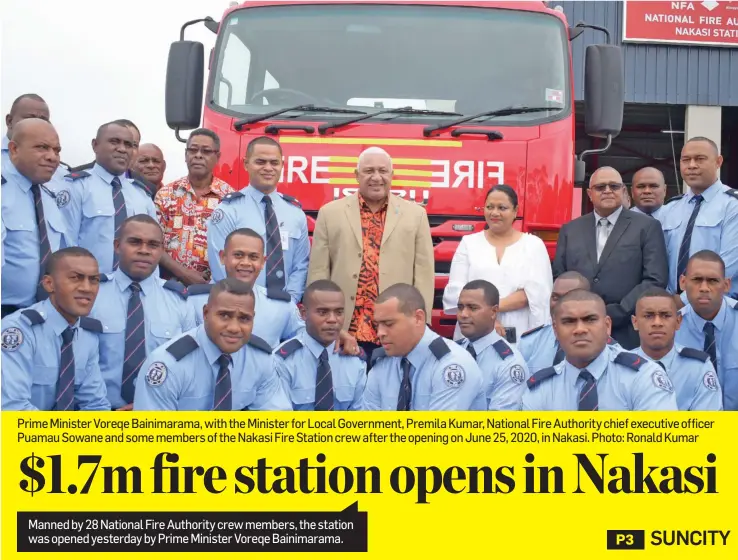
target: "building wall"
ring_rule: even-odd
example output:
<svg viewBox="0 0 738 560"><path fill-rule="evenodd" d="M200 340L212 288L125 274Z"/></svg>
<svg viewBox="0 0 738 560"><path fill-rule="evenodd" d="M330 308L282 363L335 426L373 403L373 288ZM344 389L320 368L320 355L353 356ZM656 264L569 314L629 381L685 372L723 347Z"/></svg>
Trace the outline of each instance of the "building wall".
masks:
<svg viewBox="0 0 738 560"><path fill-rule="evenodd" d="M614 44L623 45L625 69L625 102L683 105L705 105L738 106L738 49L725 47L684 46L674 45L622 43L623 3L619 1L586 1L550 1L551 6L561 5L571 27L580 21L609 29ZM589 44L603 43L607 40L603 32L587 30L572 42L573 61L575 76L575 100L583 100L583 76L585 47Z"/></svg>

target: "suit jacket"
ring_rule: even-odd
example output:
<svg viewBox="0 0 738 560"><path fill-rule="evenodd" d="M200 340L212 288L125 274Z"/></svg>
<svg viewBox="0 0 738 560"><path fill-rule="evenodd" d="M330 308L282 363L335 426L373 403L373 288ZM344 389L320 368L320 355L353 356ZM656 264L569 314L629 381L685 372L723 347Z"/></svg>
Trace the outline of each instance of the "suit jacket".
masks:
<svg viewBox="0 0 738 560"><path fill-rule="evenodd" d="M379 255L379 294L388 287L397 283L406 283L414 286L421 292L426 304L427 321L430 322L434 293L434 253L428 218L423 207L390 194ZM360 212L358 196L355 194L326 204L320 209L314 231L308 273L308 284L320 279L330 279L340 286L346 296L345 329L349 327L354 308L354 304L363 257L363 243Z"/></svg>
<svg viewBox="0 0 738 560"><path fill-rule="evenodd" d="M631 319L638 298L647 288L655 286L665 288L668 281L668 262L664 236L659 222L646 215L623 209L609 236L599 261L597 260L595 215L589 213L566 224L562 227L559 235L556 254L552 267L554 278L566 271L577 271L590 281L592 291L600 295L607 305L607 312L613 321L612 337L626 349L639 347L639 339L632 326Z"/></svg>

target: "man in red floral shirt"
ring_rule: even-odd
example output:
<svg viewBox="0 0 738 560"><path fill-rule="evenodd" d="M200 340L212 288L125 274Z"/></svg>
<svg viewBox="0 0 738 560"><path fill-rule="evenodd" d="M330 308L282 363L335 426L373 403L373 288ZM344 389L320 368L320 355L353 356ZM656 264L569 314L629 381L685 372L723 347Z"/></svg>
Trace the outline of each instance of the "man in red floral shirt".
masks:
<svg viewBox="0 0 738 560"><path fill-rule="evenodd" d="M185 152L188 175L161 188L155 196L155 203L160 222L164 231L166 252L160 263L161 267L186 285L208 283L210 279L210 270L207 257L207 220L226 194L233 192L233 188L213 175L213 170L220 157L220 141L218 135L210 130L201 128L195 130L190 134Z"/></svg>

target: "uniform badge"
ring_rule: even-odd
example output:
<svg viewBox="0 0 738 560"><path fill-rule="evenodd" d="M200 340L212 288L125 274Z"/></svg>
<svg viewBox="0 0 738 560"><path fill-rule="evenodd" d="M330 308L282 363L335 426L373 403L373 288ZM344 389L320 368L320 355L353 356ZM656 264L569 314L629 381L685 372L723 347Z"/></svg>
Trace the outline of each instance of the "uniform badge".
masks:
<svg viewBox="0 0 738 560"><path fill-rule="evenodd" d="M217 207L212 214L211 219L212 223L215 224L221 222L224 217L224 213L222 209L218 208Z"/></svg>
<svg viewBox="0 0 738 560"><path fill-rule="evenodd" d="M65 189L58 192L56 195L55 199L57 207L60 209L66 206L69 202L71 198L69 191Z"/></svg>
<svg viewBox="0 0 738 560"><path fill-rule="evenodd" d="M713 371L708 371L703 378L703 383L708 390L713 391L718 391L718 380L716 375Z"/></svg>
<svg viewBox="0 0 738 560"><path fill-rule="evenodd" d="M510 369L510 374L512 381L516 384L522 384L525 380L525 373L523 367L519 365L515 365Z"/></svg>
<svg viewBox="0 0 738 560"><path fill-rule="evenodd" d="M656 387L664 391L669 392L673 392L674 389L671 381L664 371L659 370L655 372L652 377L653 383Z"/></svg>
<svg viewBox="0 0 738 560"><path fill-rule="evenodd" d="M149 385L153 387L161 386L164 382L167 376L168 371L166 365L161 362L156 362L151 365L146 375L146 380Z"/></svg>
<svg viewBox="0 0 738 560"><path fill-rule="evenodd" d="M11 327L2 331L1 339L2 349L6 351L14 351L23 343L23 334L21 330L15 327Z"/></svg>
<svg viewBox="0 0 738 560"><path fill-rule="evenodd" d="M464 383L465 379L465 371L461 366L454 364L446 367L443 371L443 377L446 384L450 387L454 388L459 387Z"/></svg>

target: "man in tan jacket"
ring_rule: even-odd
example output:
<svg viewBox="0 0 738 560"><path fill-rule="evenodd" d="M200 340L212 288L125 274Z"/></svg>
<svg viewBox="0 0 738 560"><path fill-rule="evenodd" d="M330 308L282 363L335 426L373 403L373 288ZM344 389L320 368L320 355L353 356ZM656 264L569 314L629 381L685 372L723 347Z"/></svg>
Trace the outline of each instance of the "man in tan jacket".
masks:
<svg viewBox="0 0 738 560"><path fill-rule="evenodd" d="M434 290L434 262L433 247L427 215L422 207L390 193L393 174L391 156L382 148L372 147L363 151L359 157L355 174L359 184L358 193L324 205L319 212L314 232L308 275L308 284L320 279L329 279L338 284L346 295L345 326L357 340L369 359L379 343L373 321L374 301L383 290L397 283L411 284L420 291L426 303L426 315L430 321Z"/></svg>

